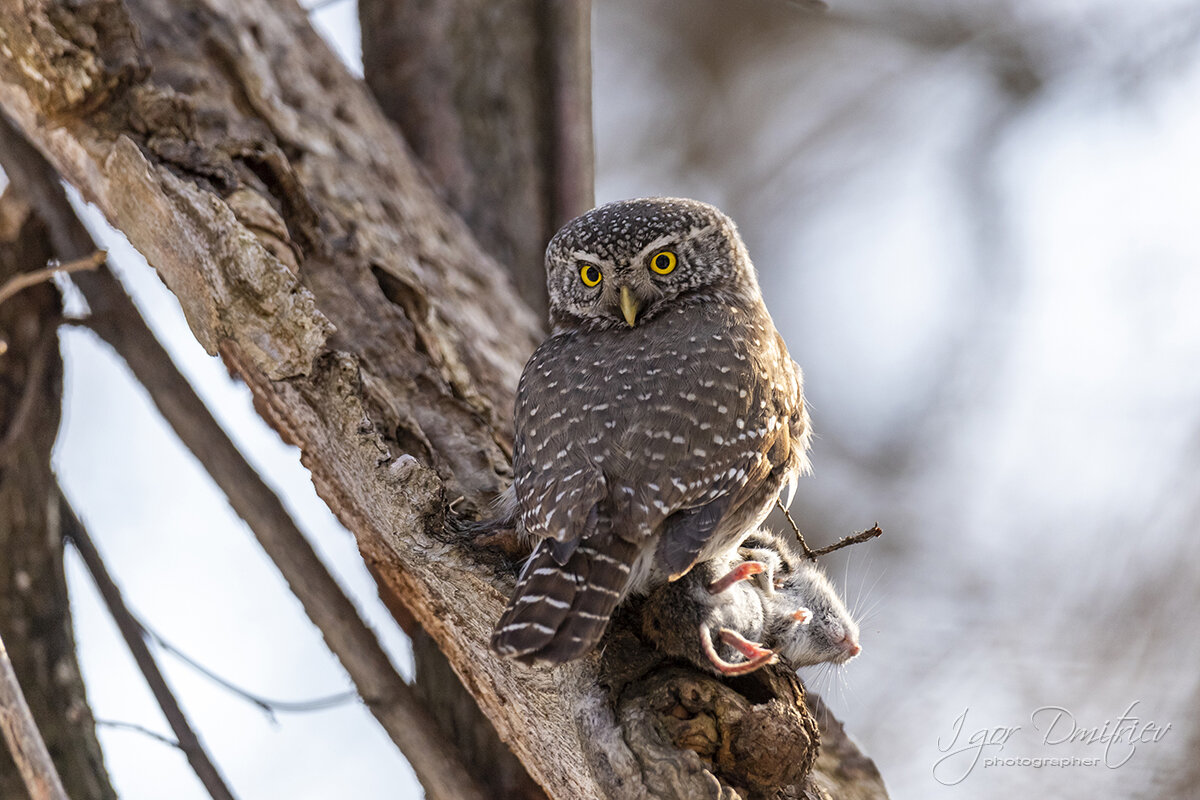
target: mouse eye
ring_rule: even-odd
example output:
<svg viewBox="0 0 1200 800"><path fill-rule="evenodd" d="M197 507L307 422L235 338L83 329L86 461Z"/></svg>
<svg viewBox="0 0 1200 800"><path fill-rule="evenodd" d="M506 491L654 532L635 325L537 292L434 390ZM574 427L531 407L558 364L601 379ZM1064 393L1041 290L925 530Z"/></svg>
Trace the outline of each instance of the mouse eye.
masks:
<svg viewBox="0 0 1200 800"><path fill-rule="evenodd" d="M586 286L590 287L594 287L601 282L602 275L598 267L590 263L586 263L581 266L580 273L581 279Z"/></svg>

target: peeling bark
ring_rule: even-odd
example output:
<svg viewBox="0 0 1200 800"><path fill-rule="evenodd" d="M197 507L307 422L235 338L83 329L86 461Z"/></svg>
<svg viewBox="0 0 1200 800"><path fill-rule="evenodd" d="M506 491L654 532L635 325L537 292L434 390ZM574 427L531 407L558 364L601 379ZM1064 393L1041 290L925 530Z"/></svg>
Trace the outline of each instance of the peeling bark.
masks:
<svg viewBox="0 0 1200 800"><path fill-rule="evenodd" d="M444 532L446 502L462 497L455 510L475 514L509 478L511 400L522 364L538 338L539 324L500 268L428 187L406 147L362 87L347 74L294 5L280 0L139 0L105 5L105 30L136 30L137 55L108 56L99 30L69 40L91 42L90 56L59 65L37 31L96 28L95 19L72 3L30 5L3 0L0 17L12 41L31 42L19 60L0 61L0 103L57 168L143 253L176 295L198 340L246 381L261 415L300 450L319 494L355 536L385 595L399 601L445 654L453 670L536 781L554 798L671 796L673 778L646 764L660 763L620 721L654 718L654 698L678 697L688 714L712 706L715 721L735 712L745 719L793 719L807 746L801 764L815 755L797 683L772 672L783 704L771 713L744 692L669 674L643 686L649 671L618 691L600 654L546 672L499 660L488 649L489 633L515 580L503 560L471 549ZM715 773L698 754L681 762L695 780L764 793L754 780L714 757ZM655 660L655 652L629 638L629 664ZM735 740L760 735L755 725L721 739L736 754ZM608 654L624 630L618 622Z"/></svg>

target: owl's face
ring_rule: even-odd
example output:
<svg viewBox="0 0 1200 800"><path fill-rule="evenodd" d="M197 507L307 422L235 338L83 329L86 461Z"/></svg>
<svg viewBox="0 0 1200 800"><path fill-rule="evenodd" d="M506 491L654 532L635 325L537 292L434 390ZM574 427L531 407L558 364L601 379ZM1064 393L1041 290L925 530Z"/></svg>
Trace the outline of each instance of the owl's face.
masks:
<svg viewBox="0 0 1200 800"><path fill-rule="evenodd" d="M718 209L691 199L651 198L614 202L592 210L566 224L550 241L546 255L547 281L554 327L582 322L617 328L646 324L666 309L688 302L715 302L736 297L758 298L759 294L752 267L734 223Z"/></svg>

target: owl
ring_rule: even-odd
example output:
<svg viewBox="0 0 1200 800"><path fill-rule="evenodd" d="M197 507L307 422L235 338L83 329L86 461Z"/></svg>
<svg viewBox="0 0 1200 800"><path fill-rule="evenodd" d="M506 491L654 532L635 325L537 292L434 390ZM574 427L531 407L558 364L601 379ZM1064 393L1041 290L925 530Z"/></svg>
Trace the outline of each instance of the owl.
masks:
<svg viewBox="0 0 1200 800"><path fill-rule="evenodd" d="M616 202L593 209L565 225L550 241L546 254L551 333L528 360L520 380L515 407L514 481L506 496L518 529L536 543L491 640L496 652L528 662L561 663L587 654L599 641L616 606L627 596L685 575L693 565L727 549L763 520L783 490L808 468L809 421L802 394L802 378L765 308L751 260L732 220L713 206L687 199L651 198Z"/></svg>

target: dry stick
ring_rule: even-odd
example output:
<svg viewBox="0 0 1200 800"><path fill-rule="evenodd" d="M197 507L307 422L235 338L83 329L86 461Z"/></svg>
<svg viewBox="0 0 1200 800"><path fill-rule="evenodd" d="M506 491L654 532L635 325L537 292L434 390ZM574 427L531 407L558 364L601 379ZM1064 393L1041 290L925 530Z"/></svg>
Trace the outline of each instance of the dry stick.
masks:
<svg viewBox="0 0 1200 800"><path fill-rule="evenodd" d="M881 535L883 532L877 523L871 528L849 536L844 537L836 543L812 552L813 558L831 553L842 548L863 542Z"/></svg>
<svg viewBox="0 0 1200 800"><path fill-rule="evenodd" d="M73 275L93 314L88 324L122 357L185 446L197 457L278 569L377 720L409 762L431 800L485 800L489 795L465 768L455 747L439 732L421 700L398 673L379 642L273 492L248 463L171 360L115 277L106 269ZM92 252L96 246L69 203L53 168L0 116L0 158L8 175L24 189L48 226L55 250L66 256Z"/></svg>
<svg viewBox="0 0 1200 800"><path fill-rule="evenodd" d="M0 305L20 291L48 280L58 273L70 273L88 270L95 270L105 263L107 256L107 252L98 250L89 255L63 264L49 266L45 268L17 275L12 278L0 288Z"/></svg>
<svg viewBox="0 0 1200 800"><path fill-rule="evenodd" d="M127 731L137 733L166 745L178 749L182 749L178 742L154 731L144 726L129 722L99 719L95 719L95 723L97 727L102 727L117 730Z"/></svg>
<svg viewBox="0 0 1200 800"><path fill-rule="evenodd" d="M32 800L69 800L19 685L14 669L2 639L0 639L0 725L14 762L18 767L25 785Z"/></svg>
<svg viewBox="0 0 1200 800"><path fill-rule="evenodd" d="M83 560L103 600L176 737L176 741L200 781L214 800L234 800L234 796L183 712L147 646L142 629L125 604L119 589L109 574L100 555L86 530L60 491L59 502L64 528L64 536L72 542Z"/></svg>
<svg viewBox="0 0 1200 800"><path fill-rule="evenodd" d="M817 550L812 550L808 545L804 537L790 513L781 500L777 498L777 504L795 533L803 549L805 556L810 560L815 561L817 557L831 553L843 548L866 541L881 535L882 531L877 522L872 528L844 537L834 544Z"/></svg>

